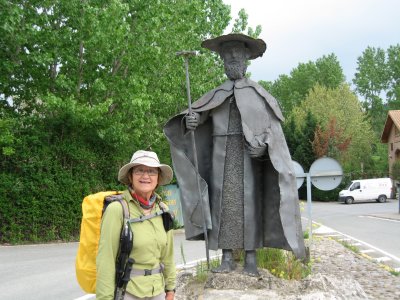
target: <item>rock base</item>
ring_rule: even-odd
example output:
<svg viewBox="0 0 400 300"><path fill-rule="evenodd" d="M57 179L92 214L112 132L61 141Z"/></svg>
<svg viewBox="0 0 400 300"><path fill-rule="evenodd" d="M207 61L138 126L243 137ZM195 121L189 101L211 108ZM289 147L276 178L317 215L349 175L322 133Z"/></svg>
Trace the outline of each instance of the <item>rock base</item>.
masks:
<svg viewBox="0 0 400 300"><path fill-rule="evenodd" d="M210 273L205 283L199 283L195 281L194 275L190 270L182 272L178 275L178 284L176 296L177 300L207 299L212 300L222 299L243 300L275 299L306 300L316 299L320 300L327 299L369 299L363 289L358 282L349 277L345 278L337 278L333 276L318 274L312 275L302 280L286 280L275 277L266 270L260 270L261 277L257 278L242 274L240 268L238 270L228 274L220 274Z"/></svg>

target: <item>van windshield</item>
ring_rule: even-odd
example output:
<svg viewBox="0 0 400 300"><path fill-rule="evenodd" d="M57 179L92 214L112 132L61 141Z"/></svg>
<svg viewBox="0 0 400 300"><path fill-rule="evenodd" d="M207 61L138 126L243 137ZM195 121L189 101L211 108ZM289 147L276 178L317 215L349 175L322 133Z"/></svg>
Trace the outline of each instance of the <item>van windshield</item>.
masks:
<svg viewBox="0 0 400 300"><path fill-rule="evenodd" d="M348 190L350 189L350 187L353 183L353 181L351 182L347 185L345 189Z"/></svg>

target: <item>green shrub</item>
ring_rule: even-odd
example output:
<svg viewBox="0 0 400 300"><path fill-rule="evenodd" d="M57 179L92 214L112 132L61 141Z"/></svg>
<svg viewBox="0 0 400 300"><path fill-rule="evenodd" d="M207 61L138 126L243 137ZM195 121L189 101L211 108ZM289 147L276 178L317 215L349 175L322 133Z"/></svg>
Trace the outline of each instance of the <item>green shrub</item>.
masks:
<svg viewBox="0 0 400 300"><path fill-rule="evenodd" d="M310 266L297 259L292 252L280 249L270 248L263 248L257 250L257 263L260 268L268 269L272 274L280 278L293 280L298 280L302 279L310 274L311 270Z"/></svg>
<svg viewBox="0 0 400 300"><path fill-rule="evenodd" d="M392 165L392 170L391 174L392 178L393 179L397 181L400 181L400 160L396 160Z"/></svg>
<svg viewBox="0 0 400 300"><path fill-rule="evenodd" d="M97 191L112 188L118 188L116 178L119 153L114 149L98 142L94 143L93 137L74 132L64 128L60 129L50 120L42 121L37 119L35 125L28 122L19 128L19 139L13 146L15 151L13 155L5 156L0 152L0 242L13 244L47 242L60 240L65 241L76 240L79 235L81 216L81 203L84 196ZM111 158L114 150L115 158ZM114 186L109 184L115 182Z"/></svg>

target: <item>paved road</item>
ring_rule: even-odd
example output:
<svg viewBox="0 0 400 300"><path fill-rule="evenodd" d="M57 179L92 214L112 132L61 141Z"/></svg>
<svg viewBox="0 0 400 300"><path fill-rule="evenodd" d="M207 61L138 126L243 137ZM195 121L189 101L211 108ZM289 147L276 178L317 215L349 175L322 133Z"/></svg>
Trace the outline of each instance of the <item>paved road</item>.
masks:
<svg viewBox="0 0 400 300"><path fill-rule="evenodd" d="M78 245L77 243L62 244L35 245L23 246L4 246L0 247L0 299L21 300L29 299L36 300L42 299L44 300L51 299L70 300L83 295L75 279L75 272L74 261Z"/></svg>
<svg viewBox="0 0 400 300"><path fill-rule="evenodd" d="M74 265L76 252L78 247L78 243L58 244L0 247L0 299L23 300L27 299L34 300L45 300L49 299L68 300L76 299L85 295L76 282ZM313 203L313 219L338 231L345 233L391 253L400 258L400 222L395 220L380 219L379 216L398 213L398 201L392 200L385 204L376 203L369 203L346 205L335 202L331 203ZM177 265L197 260L205 256L204 242L191 242L185 241L183 231L177 231L175 235L175 258ZM218 254L211 250L210 257ZM308 211L304 210L302 214L306 216Z"/></svg>
<svg viewBox="0 0 400 300"><path fill-rule="evenodd" d="M24 300L28 299L33 300L70 300L79 298L84 296L85 294L80 288L75 278L75 258L78 246L78 243L63 243L59 244L36 245L18 246L0 246L0 299L15 300ZM184 239L184 233L181 229L175 232L175 260L177 265L182 265L205 257L205 247L202 241L189 242ZM210 256L214 256L219 253L210 250Z"/></svg>
<svg viewBox="0 0 400 300"><path fill-rule="evenodd" d="M398 261L393 266L397 268L400 266L400 225L399 202L395 199L391 199L385 203L369 202L357 203L349 205L337 202L313 202L312 209L312 218L314 222L318 222L335 230L350 236L369 245L373 246L377 250L382 250L381 254L375 254L381 257L385 255L391 257L393 261ZM307 209L302 212L303 217L308 217Z"/></svg>

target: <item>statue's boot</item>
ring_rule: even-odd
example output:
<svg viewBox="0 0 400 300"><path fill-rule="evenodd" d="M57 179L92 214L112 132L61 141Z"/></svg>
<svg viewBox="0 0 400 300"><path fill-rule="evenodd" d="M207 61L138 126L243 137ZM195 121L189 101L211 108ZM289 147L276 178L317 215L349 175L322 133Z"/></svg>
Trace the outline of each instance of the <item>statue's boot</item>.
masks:
<svg viewBox="0 0 400 300"><path fill-rule="evenodd" d="M260 275L258 271L257 266L256 251L254 250L245 251L245 260L244 264L243 273L244 273L250 276L259 277Z"/></svg>
<svg viewBox="0 0 400 300"><path fill-rule="evenodd" d="M222 258L221 265L218 267L211 270L212 272L217 273L227 273L231 272L236 269L236 264L234 261L233 257L233 253L232 249L223 249L222 252L223 253Z"/></svg>

